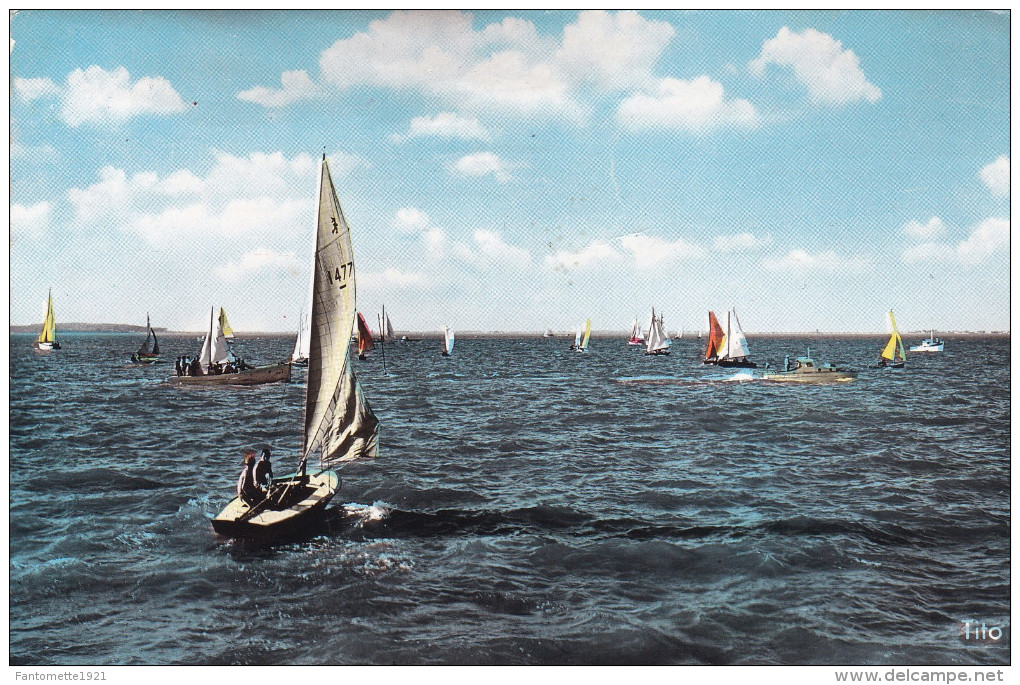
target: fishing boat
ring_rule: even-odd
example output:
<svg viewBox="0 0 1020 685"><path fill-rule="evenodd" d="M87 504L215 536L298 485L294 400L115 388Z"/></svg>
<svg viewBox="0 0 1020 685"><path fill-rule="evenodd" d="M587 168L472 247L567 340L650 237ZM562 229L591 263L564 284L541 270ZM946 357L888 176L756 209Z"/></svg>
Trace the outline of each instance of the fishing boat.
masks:
<svg viewBox="0 0 1020 685"><path fill-rule="evenodd" d="M138 350L132 357L133 363L142 363L149 364L157 362L159 358L159 347L158 340L152 328L148 313L147 314L147 333L146 340Z"/></svg>
<svg viewBox="0 0 1020 685"><path fill-rule="evenodd" d="M933 328L930 337L922 340L920 344L909 348L909 352L942 352L944 349L944 340L935 336Z"/></svg>
<svg viewBox="0 0 1020 685"><path fill-rule="evenodd" d="M903 368L905 363L905 354L903 342L898 332L894 316L891 309L886 316L888 326L891 332L890 338L880 353L878 364L879 367L899 368Z"/></svg>
<svg viewBox="0 0 1020 685"><path fill-rule="evenodd" d="M307 366L308 362L309 346L310 333L308 329L308 318L303 310L299 316L299 324L294 349L293 349L290 363L294 365L303 366Z"/></svg>
<svg viewBox="0 0 1020 685"><path fill-rule="evenodd" d="M647 343L645 350L645 355L670 355L670 341L664 331L663 318L661 314L657 318L653 307L650 322L648 329Z"/></svg>
<svg viewBox="0 0 1020 685"><path fill-rule="evenodd" d="M587 353L590 338L591 328L591 323L590 318L588 318L584 327L583 337L580 332L580 327L578 330L578 338L576 342L576 347L575 351L583 353Z"/></svg>
<svg viewBox="0 0 1020 685"><path fill-rule="evenodd" d="M757 364L748 359L749 351L746 338L741 327L734 308L727 312L726 326L724 334L724 339L721 350L717 357L716 364L721 367L756 368Z"/></svg>
<svg viewBox="0 0 1020 685"><path fill-rule="evenodd" d="M645 346L646 344L645 336L637 319L635 319L632 325L632 329L630 337L626 343L630 346Z"/></svg>
<svg viewBox="0 0 1020 685"><path fill-rule="evenodd" d="M807 354L792 361L787 357L784 363L784 370L780 371L772 369L767 365L763 372L763 379L767 381L792 383L825 384L851 382L858 376L856 371L841 368L828 363L817 365L810 355L810 349L808 349Z"/></svg>
<svg viewBox="0 0 1020 685"><path fill-rule="evenodd" d="M219 322L225 339L227 343L231 344L235 341L234 333L227 319L225 309L221 306L219 314Z"/></svg>
<svg viewBox="0 0 1020 685"><path fill-rule="evenodd" d="M703 361L703 364L716 364L720 356L725 350L725 334L716 317L713 311L708 311L708 328L709 336Z"/></svg>
<svg viewBox="0 0 1020 685"><path fill-rule="evenodd" d="M455 339L454 331L447 326L444 326L442 333L443 337L442 342L442 356L450 356L453 350Z"/></svg>
<svg viewBox="0 0 1020 685"><path fill-rule="evenodd" d="M171 376L165 380L170 384L184 386L224 386L257 385L282 381L289 381L291 374L291 363L287 362L267 366L251 367L242 361L236 360L226 341L222 326L222 319L215 316L215 306L210 311L209 330L204 338L202 347L198 357L188 368L188 375Z"/></svg>
<svg viewBox="0 0 1020 685"><path fill-rule="evenodd" d="M340 478L333 468L363 457L374 457L377 449L378 421L369 406L351 363L349 343L355 326L356 312L356 274L349 227L331 181L328 163L323 155L319 189L317 238L314 259L314 283L310 350L302 432L302 445L295 474L274 478L264 498L250 503L237 496L211 521L216 533L232 537L271 540L312 530L339 488ZM320 471L307 474L308 461L318 452Z"/></svg>
<svg viewBox="0 0 1020 685"><path fill-rule="evenodd" d="M48 297L47 309L40 334L34 346L41 350L53 350L60 349L61 345L56 338L56 329L52 296L52 292L50 289Z"/></svg>
<svg viewBox="0 0 1020 685"><path fill-rule="evenodd" d="M356 342L358 353L358 358L364 361L367 357L367 352L371 351L374 347L373 336L363 315L359 312L357 315L357 327Z"/></svg>

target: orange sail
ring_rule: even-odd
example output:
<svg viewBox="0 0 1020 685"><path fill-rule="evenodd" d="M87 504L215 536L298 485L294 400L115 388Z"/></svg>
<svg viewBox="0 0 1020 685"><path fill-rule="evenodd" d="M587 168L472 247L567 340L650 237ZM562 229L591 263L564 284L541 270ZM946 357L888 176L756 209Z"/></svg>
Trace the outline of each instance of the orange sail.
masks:
<svg viewBox="0 0 1020 685"><path fill-rule="evenodd" d="M717 359L719 352L725 345L725 334L714 313L715 312L709 311L709 339L705 354L705 361L714 361Z"/></svg>
<svg viewBox="0 0 1020 685"><path fill-rule="evenodd" d="M357 320L358 326L358 351L359 355L363 355L374 348L373 336L363 315L359 311Z"/></svg>

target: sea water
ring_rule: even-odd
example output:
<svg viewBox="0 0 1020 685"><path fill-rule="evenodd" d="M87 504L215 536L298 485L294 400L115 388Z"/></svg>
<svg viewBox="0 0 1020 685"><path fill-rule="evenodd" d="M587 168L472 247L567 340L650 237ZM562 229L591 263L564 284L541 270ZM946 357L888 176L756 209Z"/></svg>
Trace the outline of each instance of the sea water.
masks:
<svg viewBox="0 0 1020 685"><path fill-rule="evenodd" d="M178 388L163 384L177 355L197 353L194 337L162 337L163 364L139 367L128 360L141 338L122 334L63 334L61 351L33 351L32 336L12 334L10 377L10 662L14 664L1000 664L1009 663L1009 480L1010 356L1008 338L948 338L944 354L910 354L905 370L869 369L885 340L877 338L753 339L754 357L778 365L810 348L815 360L860 368L857 381L831 386L768 384L747 370L701 366L701 340L678 340L670 356L647 357L619 340L594 338L587 354L570 352L567 338L473 339L461 336L452 357L441 357L439 340L390 344L354 365L380 424L379 457L345 467L332 515L306 539L265 547L214 535L209 521L232 496L243 448L271 446L278 475L294 467L300 442L305 371L296 368L292 382L249 388ZM268 363L289 357L293 336L239 338L236 348L247 360ZM977 640L970 629L999 628Z"/></svg>

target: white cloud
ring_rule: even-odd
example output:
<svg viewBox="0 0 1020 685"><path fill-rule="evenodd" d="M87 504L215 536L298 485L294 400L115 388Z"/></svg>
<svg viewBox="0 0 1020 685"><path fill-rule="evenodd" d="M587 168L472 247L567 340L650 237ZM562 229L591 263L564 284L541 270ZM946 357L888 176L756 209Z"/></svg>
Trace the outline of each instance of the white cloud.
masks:
<svg viewBox="0 0 1020 685"><path fill-rule="evenodd" d="M767 236L760 238L748 232L743 232L738 234L714 237L712 245L715 250L721 252L732 252L745 251L757 249L771 244L772 240L771 236Z"/></svg>
<svg viewBox="0 0 1020 685"><path fill-rule="evenodd" d="M409 131L402 136L394 134L393 139L398 142L404 139L433 136L442 138L470 140L474 139L486 141L490 139L490 134L479 122L477 118L471 117L463 117L451 112L442 112L431 118L427 117L414 117L410 123Z"/></svg>
<svg viewBox="0 0 1020 685"><path fill-rule="evenodd" d="M904 250L901 257L904 262L910 264L929 261L954 262L970 265L982 263L1001 249L1009 247L1010 237L1010 221L1006 218L993 217L984 220L972 228L967 238L954 245L944 243L926 242L911 246Z"/></svg>
<svg viewBox="0 0 1020 685"><path fill-rule="evenodd" d="M301 274L305 266L299 263L293 252L281 253L264 248L259 248L241 256L238 261L226 264L215 269L215 275L230 283L237 283L247 278L273 271L285 271L292 275Z"/></svg>
<svg viewBox="0 0 1020 685"><path fill-rule="evenodd" d="M428 215L414 207L397 209L393 224L394 228L403 233L415 233L423 231L429 226L429 219Z"/></svg>
<svg viewBox="0 0 1020 685"><path fill-rule="evenodd" d="M759 57L749 63L750 71L757 75L763 74L768 64L792 67L796 78L807 87L812 101L820 104L841 105L863 100L873 103L881 99L881 89L868 81L860 66L858 57L852 50L844 49L841 42L828 35L809 28L798 34L783 26L774 38L765 41Z"/></svg>
<svg viewBox="0 0 1020 685"><path fill-rule="evenodd" d="M927 240L940 236L946 232L946 227L939 217L933 215L925 225L913 219L903 226L902 230L904 234L912 238Z"/></svg>
<svg viewBox="0 0 1020 685"><path fill-rule="evenodd" d="M587 246L577 251L559 251L544 258L543 263L548 267L558 271L564 271L587 268L597 264L621 260L622 255L609 244L601 240L595 240Z"/></svg>
<svg viewBox="0 0 1020 685"><path fill-rule="evenodd" d="M237 94L238 99L255 103L270 108L282 107L293 102L322 94L321 90L311 80L306 71L300 70L282 72L281 78L282 89L272 89L258 86Z"/></svg>
<svg viewBox="0 0 1020 685"><path fill-rule="evenodd" d="M1000 156L998 159L981 169L979 174L982 181L991 191L994 195L1008 197L1010 194L1010 160L1008 156Z"/></svg>
<svg viewBox="0 0 1020 685"><path fill-rule="evenodd" d="M530 264L532 260L529 252L521 248L507 244L499 233L491 230L480 229L474 231L473 236L474 243L479 255L489 262L496 261L518 268Z"/></svg>
<svg viewBox="0 0 1020 685"><path fill-rule="evenodd" d="M841 272L853 272L860 271L867 267L867 262L859 257L845 258L840 256L831 250L812 255L804 250L796 249L781 258L768 258L763 261L763 265L770 270L779 271L805 272L810 271Z"/></svg>
<svg viewBox="0 0 1020 685"><path fill-rule="evenodd" d="M402 271L392 267L386 269L382 272L362 273L358 275L358 285L373 289L387 288L406 289L413 289L425 287L429 282L427 275L423 272L413 271Z"/></svg>
<svg viewBox="0 0 1020 685"><path fill-rule="evenodd" d="M576 22L564 28L562 45L555 55L559 69L572 83L588 83L602 90L611 90L645 86L652 81L651 70L676 32L668 22L647 20L631 10L612 14L600 10L580 12Z"/></svg>
<svg viewBox="0 0 1020 685"><path fill-rule="evenodd" d="M94 65L84 70L76 69L67 76L67 84L62 96L61 118L73 128L83 124L98 125L123 122L135 116L146 114L172 114L186 110L185 103L167 80L161 77L143 77L132 84L127 68L119 67L110 72Z"/></svg>
<svg viewBox="0 0 1020 685"><path fill-rule="evenodd" d="M700 76L690 81L668 78L658 81L654 94L639 93L629 96L620 103L616 115L617 120L624 129L634 132L650 128L684 130L703 132L719 127L727 126L754 127L758 122L757 111L751 103L742 99L726 99L723 86L706 76Z"/></svg>
<svg viewBox="0 0 1020 685"><path fill-rule="evenodd" d="M462 157L451 166L451 170L465 176L480 177L491 173L499 183L504 183L510 180L507 164L496 155L490 152L482 152Z"/></svg>
<svg viewBox="0 0 1020 685"><path fill-rule="evenodd" d="M53 96L57 96L61 93L61 89L50 78L13 78L13 86L15 91L23 102L29 102L38 98Z"/></svg>
<svg viewBox="0 0 1020 685"><path fill-rule="evenodd" d="M12 204L10 211L10 227L12 240L14 236L36 239L43 237L48 231L51 220L51 205L45 201L34 205L26 206L19 204Z"/></svg>
<svg viewBox="0 0 1020 685"><path fill-rule="evenodd" d="M684 258L696 258L703 255L704 251L701 247L687 242L681 238L673 242L669 242L658 237L641 234L632 234L620 238L621 245L633 256L635 266L639 269L647 269L668 261Z"/></svg>

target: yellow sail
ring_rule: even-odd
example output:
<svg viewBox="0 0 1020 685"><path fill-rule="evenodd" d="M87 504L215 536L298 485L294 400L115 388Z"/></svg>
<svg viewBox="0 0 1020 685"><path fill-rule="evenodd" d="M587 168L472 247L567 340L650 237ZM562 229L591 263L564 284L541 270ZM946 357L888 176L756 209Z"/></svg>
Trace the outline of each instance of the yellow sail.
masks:
<svg viewBox="0 0 1020 685"><path fill-rule="evenodd" d="M902 361L905 357L904 347L900 336L897 329L895 319L891 309L887 314L887 319L891 328L891 337L882 351L880 356L885 359L892 361L896 359L898 351L898 359Z"/></svg>
<svg viewBox="0 0 1020 685"><path fill-rule="evenodd" d="M590 318L586 320L586 325L583 339L581 345L581 349L587 349L589 341L591 329L591 323Z"/></svg>
<svg viewBox="0 0 1020 685"><path fill-rule="evenodd" d="M219 315L219 320L223 333L226 338L233 338L234 333L228 322L226 314L225 309L221 307Z"/></svg>
<svg viewBox="0 0 1020 685"><path fill-rule="evenodd" d="M55 341L55 320L53 306L52 295L50 291L49 295L47 309L41 332L37 340L41 343L51 343Z"/></svg>

